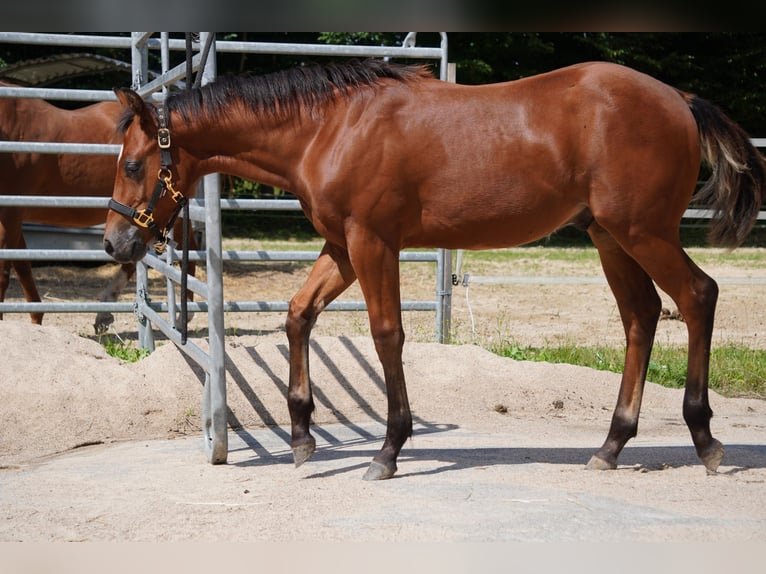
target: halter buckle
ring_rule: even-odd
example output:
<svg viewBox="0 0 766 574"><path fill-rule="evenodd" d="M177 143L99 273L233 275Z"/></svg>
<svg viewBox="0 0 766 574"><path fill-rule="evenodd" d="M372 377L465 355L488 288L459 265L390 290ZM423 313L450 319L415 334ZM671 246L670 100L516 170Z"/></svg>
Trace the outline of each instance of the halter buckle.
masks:
<svg viewBox="0 0 766 574"><path fill-rule="evenodd" d="M154 218L151 212L147 212L146 210L137 211L133 218L134 223L139 226L144 228L148 228L154 224Z"/></svg>
<svg viewBox="0 0 766 574"><path fill-rule="evenodd" d="M170 132L168 128L159 128L157 138L160 149L169 149L171 144Z"/></svg>

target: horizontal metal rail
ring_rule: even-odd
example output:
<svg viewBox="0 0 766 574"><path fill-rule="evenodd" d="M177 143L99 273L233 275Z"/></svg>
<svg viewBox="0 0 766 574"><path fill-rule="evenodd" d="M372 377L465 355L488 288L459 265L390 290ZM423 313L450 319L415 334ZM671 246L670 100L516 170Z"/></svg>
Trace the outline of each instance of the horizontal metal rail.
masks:
<svg viewBox="0 0 766 574"><path fill-rule="evenodd" d="M434 47L369 46L318 44L274 43L258 42L244 42L220 40L216 42L216 52L284 55L294 54L299 49L304 55L319 56L368 57L405 57L410 58L417 57L425 59L441 59L443 55L443 49Z"/></svg>
<svg viewBox="0 0 766 574"><path fill-rule="evenodd" d="M80 313L101 312L124 313L136 312L136 302L44 302L38 303L6 302L0 304L0 313L27 313L31 312ZM0 259L9 260L111 262L112 258L101 249L68 250L64 249L0 249ZM20 196L0 196L0 206L99 208L107 209L109 198L97 197ZM221 253L223 261L251 262L314 261L319 257L320 251L272 251L262 250L250 251L226 250ZM291 200L221 199L221 210L236 210L301 211L299 200ZM223 312L287 312L289 302L244 301L240 302L224 302ZM165 274L176 284L181 281L181 271L149 253L144 262ZM438 262L438 256L435 251L402 251L399 256L401 262ZM362 311L367 309L364 301L336 301L327 306L328 311ZM438 307L436 301L403 301L401 307L403 311L435 311ZM187 279L189 289L207 299L207 284L191 277ZM204 201L200 199L191 200L190 212L192 219L204 217ZM207 312L208 306L203 302L188 302L189 312ZM199 262L206 260L206 252L195 250L189 252L189 261ZM152 310L156 313L168 312L168 303L151 303ZM172 247L172 260L179 260L182 252ZM158 315L149 319L157 325Z"/></svg>
<svg viewBox="0 0 766 574"><path fill-rule="evenodd" d="M690 208L684 212L683 218L688 219L712 219L716 213L712 210L706 209ZM761 210L757 216L757 220L763 221L766 220L766 210Z"/></svg>
<svg viewBox="0 0 766 574"><path fill-rule="evenodd" d="M32 32L0 32L0 43L18 43L30 45L46 45L76 47L107 48L131 48L131 36L111 36L72 34L42 33ZM155 46L159 49L159 38Z"/></svg>
<svg viewBox="0 0 766 574"><path fill-rule="evenodd" d="M113 91L109 90L68 89L50 88L15 87L0 87L0 97L15 98L29 98L64 101L83 101L87 102L112 101L116 101L116 96Z"/></svg>
<svg viewBox="0 0 766 574"><path fill-rule="evenodd" d="M299 51L304 55L327 56L390 57L419 57L427 59L440 59L443 55L442 48L387 46L355 46L324 44L247 42L216 40L216 52L273 54L292 55ZM132 49L132 36L109 36L77 34L36 33L14 32L0 32L0 43L19 43L31 45L50 45L72 47L113 48ZM186 48L185 39L168 39L168 49L183 52ZM150 49L161 50L161 38L145 37L141 43ZM197 52L200 47L200 42L193 42L192 48Z"/></svg>
<svg viewBox="0 0 766 574"><path fill-rule="evenodd" d="M0 302L0 313L30 313L34 312L49 313L98 313L102 312L123 313L133 313L137 311L136 302L109 302L43 301L41 302ZM222 307L225 312L287 312L290 303L283 301L245 301L225 302ZM348 300L346 301L333 301L323 310L328 311L362 311L366 309L364 301ZM436 301L402 301L401 306L402 311L435 311L437 306ZM209 308L206 302L194 302L188 301L187 306L189 312L207 312ZM151 302L147 304L157 312L168 312L169 308L167 302Z"/></svg>
<svg viewBox="0 0 766 574"><path fill-rule="evenodd" d="M53 196L38 196L0 195L0 206L41 207L108 208L109 198L78 196L69 197ZM238 199L220 199L221 210L276 211L302 211L299 200L279 199L270 200L258 199ZM683 219L711 219L714 215L714 211L708 209L690 208L683 213ZM192 199L190 203L190 215L192 219L201 219L204 215L205 203L203 199ZM762 210L756 218L761 221L766 220L766 210ZM0 151L6 151L2 149L5 142L0 142ZM60 144L64 145L84 145L82 144Z"/></svg>
<svg viewBox="0 0 766 574"><path fill-rule="evenodd" d="M475 285L607 285L606 277L600 276L475 276L468 273L463 275L462 286ZM720 285L766 285L766 277L714 277L715 281Z"/></svg>
<svg viewBox="0 0 766 574"><path fill-rule="evenodd" d="M69 143L57 142L29 142L7 141L0 141L0 152L7 153L27 153L50 154L76 154L99 155L118 155L121 149L121 145L106 144Z"/></svg>
<svg viewBox="0 0 766 574"><path fill-rule="evenodd" d="M0 259L9 260L54 261L70 261L75 260L93 262L101 261L108 262L115 261L101 249L83 249L74 251L65 249L0 249ZM227 250L222 252L222 261L250 262L315 261L321 252L315 251L249 251ZM435 252L427 251L402 251L400 255L400 262L437 262L437 256ZM194 250L189 252L189 261L205 261L205 252ZM180 260L181 252L174 248L174 260Z"/></svg>

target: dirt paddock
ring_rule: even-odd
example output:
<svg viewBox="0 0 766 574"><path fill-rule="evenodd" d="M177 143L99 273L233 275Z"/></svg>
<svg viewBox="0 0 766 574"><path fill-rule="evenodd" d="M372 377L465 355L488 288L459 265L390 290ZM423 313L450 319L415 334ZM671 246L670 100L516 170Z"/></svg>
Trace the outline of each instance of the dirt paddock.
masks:
<svg viewBox="0 0 766 574"><path fill-rule="evenodd" d="M405 375L416 424L415 436L404 448L396 478L378 484L361 481L365 467L382 442L386 409L380 369L361 312L321 316L310 351L317 409L314 419L319 448L313 459L297 470L291 463L286 403L287 354L282 314L227 315L227 378L231 425L228 464L209 466L202 453L200 428L201 374L172 344L161 344L150 357L130 365L108 356L92 335L93 316L47 315L44 327L31 326L25 316L8 314L0 324L1 386L0 429L0 541L124 540L337 541L762 541L766 535L766 401L712 395L713 431L727 449L719 474L709 477L697 460L681 415L682 391L647 385L638 437L629 443L615 472L588 472L583 466L605 438L621 377L575 366L520 362L495 356L477 344L512 339L524 344L622 341L622 331L613 301L606 285L518 285L494 287L455 288L453 321L455 345L433 344L433 314L406 313ZM722 285L715 339L766 349L766 311L763 285ZM298 288L306 267L281 264L256 269L231 264L226 270L225 298L276 300ZM42 292L53 298L95 292L112 270L108 267L36 267ZM434 284L402 266L405 298L429 297ZM683 321L660 321L658 342L686 342ZM127 339L134 330L131 316L117 316L113 332ZM204 346L205 317L194 317L191 336ZM735 275L736 269L721 269L718 277Z"/></svg>

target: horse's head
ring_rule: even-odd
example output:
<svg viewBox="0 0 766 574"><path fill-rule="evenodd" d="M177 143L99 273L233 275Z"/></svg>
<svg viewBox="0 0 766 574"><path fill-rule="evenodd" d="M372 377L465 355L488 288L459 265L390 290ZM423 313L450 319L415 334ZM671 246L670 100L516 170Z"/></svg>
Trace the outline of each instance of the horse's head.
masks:
<svg viewBox="0 0 766 574"><path fill-rule="evenodd" d="M156 107L143 101L135 91L118 88L115 92L125 111L120 126L124 133L124 144L119 158L113 193L105 226L104 247L106 252L120 262L136 262L146 254L148 244L153 241L164 244L166 236L186 199L177 187L181 181L180 171L179 152L171 147L171 133L169 127L169 113L162 105Z"/></svg>

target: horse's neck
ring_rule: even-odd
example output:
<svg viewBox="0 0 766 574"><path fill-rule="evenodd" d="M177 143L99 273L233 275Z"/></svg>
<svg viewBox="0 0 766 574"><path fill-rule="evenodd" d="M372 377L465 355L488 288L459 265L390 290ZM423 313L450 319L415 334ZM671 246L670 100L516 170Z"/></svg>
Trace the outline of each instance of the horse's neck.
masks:
<svg viewBox="0 0 766 574"><path fill-rule="evenodd" d="M319 125L310 120L304 121L264 121L252 120L252 123L218 122L213 125L198 124L179 135L179 144L193 155L198 163L193 177L200 177L209 173L224 173L295 192L296 173L305 149L312 140Z"/></svg>

